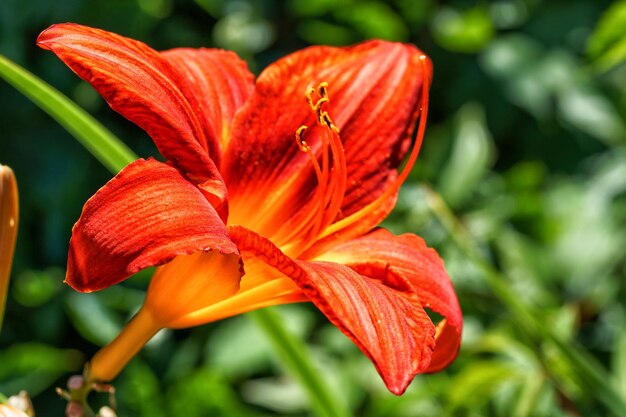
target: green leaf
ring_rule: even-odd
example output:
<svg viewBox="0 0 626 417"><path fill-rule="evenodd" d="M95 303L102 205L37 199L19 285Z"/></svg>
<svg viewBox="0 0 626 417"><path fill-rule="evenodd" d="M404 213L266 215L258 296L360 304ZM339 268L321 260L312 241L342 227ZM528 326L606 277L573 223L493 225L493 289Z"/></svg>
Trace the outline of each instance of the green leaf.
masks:
<svg viewBox="0 0 626 417"><path fill-rule="evenodd" d="M535 410L537 406L538 398L546 386L545 381L540 372L533 374L528 374L524 381L518 396L515 407L512 413L512 417L532 417L536 415Z"/></svg>
<svg viewBox="0 0 626 417"><path fill-rule="evenodd" d="M16 344L0 352L0 392L13 393L24 389L33 396L48 388L60 377L69 372L75 372L79 370L83 359L79 351L58 349L44 344L28 343L26 344Z"/></svg>
<svg viewBox="0 0 626 417"><path fill-rule="evenodd" d="M311 44L319 44L341 46L356 42L356 34L351 30L342 26L330 23L323 20L311 19L303 22L298 26L297 31L298 35L304 40Z"/></svg>
<svg viewBox="0 0 626 417"><path fill-rule="evenodd" d="M476 361L464 367L462 371L455 377L450 387L448 402L448 406L451 414L460 409L476 409L487 401L497 389L499 389L504 382L520 379L519 369L503 361L490 360L488 361Z"/></svg>
<svg viewBox="0 0 626 417"><path fill-rule="evenodd" d="M266 308L248 313L263 330L270 340L276 354L289 369L307 392L311 406L319 416L332 417L347 417L347 411L335 392L331 390L319 371L314 365L307 347L304 343L285 328L281 318L273 309Z"/></svg>
<svg viewBox="0 0 626 417"><path fill-rule="evenodd" d="M120 141L109 131L92 117L63 94L32 74L6 58L0 55L0 76L52 117L80 142L84 146L106 167L111 171L117 173L125 166L137 158L127 146Z"/></svg>
<svg viewBox="0 0 626 417"><path fill-rule="evenodd" d="M614 2L603 14L588 41L587 48L588 55L594 62L597 69L601 71L606 71L610 69L626 59L626 0L620 0Z"/></svg>
<svg viewBox="0 0 626 417"><path fill-rule="evenodd" d="M65 272L58 268L50 268L42 271L27 270L21 273L14 279L13 288L13 295L16 300L24 306L32 308L40 306L49 301L63 288L62 283Z"/></svg>
<svg viewBox="0 0 626 417"><path fill-rule="evenodd" d="M164 417L167 415L164 407L164 399L162 393L162 386L158 378L150 367L140 360L134 360L128 366L123 373L118 389L119 395L125 405L132 410L121 409L119 415L123 415L145 417Z"/></svg>
<svg viewBox="0 0 626 417"><path fill-rule="evenodd" d="M626 328L623 328L617 336L613 352L612 365L613 373L616 389L626 399Z"/></svg>
<svg viewBox="0 0 626 417"><path fill-rule="evenodd" d="M573 85L571 85L557 96L559 113L562 118L576 128L600 140L608 145L618 145L626 143L626 126L622 116L608 98L603 94L591 88Z"/></svg>
<svg viewBox="0 0 626 417"><path fill-rule="evenodd" d="M494 28L488 10L484 7L478 6L462 12L450 7L441 7L432 22L431 32L436 42L442 47L455 52L474 53L479 51L494 37Z"/></svg>
<svg viewBox="0 0 626 417"><path fill-rule="evenodd" d="M440 176L439 190L446 200L451 206L456 207L472 195L478 183L486 173L492 158L493 148L491 135L487 127L483 110L481 106L475 103L470 103L460 109L456 118L453 150L449 161Z"/></svg>
<svg viewBox="0 0 626 417"><path fill-rule="evenodd" d="M289 10L294 16L309 17L316 17L321 16L330 12L342 8L349 7L355 0L290 0L287 4Z"/></svg>
<svg viewBox="0 0 626 417"><path fill-rule="evenodd" d="M233 317L232 319L218 323L209 340L206 347L206 359L208 368L233 378L244 378L267 370L272 361L272 347L271 342L262 329L246 317ZM308 334L314 321L311 315L311 311L298 305L285 305L280 308L281 323L291 332L299 338L305 338Z"/></svg>
<svg viewBox="0 0 626 417"><path fill-rule="evenodd" d="M202 417L207 416L218 417L238 416L243 417L260 417L266 415L243 406L233 389L230 380L226 380L217 373L208 369L202 369L186 376L170 388L167 393L167 402L169 406L169 416Z"/></svg>
<svg viewBox="0 0 626 417"><path fill-rule="evenodd" d="M271 361L271 347L262 330L256 324L245 317L235 317L217 324L208 341L205 350L207 368L232 378L245 378L267 370Z"/></svg>
<svg viewBox="0 0 626 417"><path fill-rule="evenodd" d="M74 327L81 335L84 338L99 346L103 346L115 338L122 328L122 323L119 318L103 305L101 293L83 294L75 293L71 293L67 300L68 311Z"/></svg>
<svg viewBox="0 0 626 417"><path fill-rule="evenodd" d="M361 2L354 6L336 10L334 14L337 20L345 23L353 28L362 34L364 38L376 38L394 41L407 41L408 29L400 16L389 6L383 2L370 1L368 2Z"/></svg>
<svg viewBox="0 0 626 417"><path fill-rule="evenodd" d="M241 394L245 401L251 404L271 410L278 414L293 414L305 412L308 404L306 394L302 388L296 381L286 378L273 377L271 378L261 378L247 381L242 387Z"/></svg>

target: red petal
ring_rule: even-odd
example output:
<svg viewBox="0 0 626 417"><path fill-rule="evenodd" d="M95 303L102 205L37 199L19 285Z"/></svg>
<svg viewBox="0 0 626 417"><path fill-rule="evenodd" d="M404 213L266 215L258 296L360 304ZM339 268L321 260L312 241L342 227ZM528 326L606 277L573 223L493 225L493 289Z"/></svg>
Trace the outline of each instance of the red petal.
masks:
<svg viewBox="0 0 626 417"><path fill-rule="evenodd" d="M70 246L66 282L79 291L94 291L110 286L147 267L166 263L178 255L210 250L215 250L225 253L237 253L236 247L230 240L224 225L214 209L206 200L200 190L173 167L151 159L147 160L140 159L124 168L118 175L96 193L85 205L80 218L74 226Z"/></svg>
<svg viewBox="0 0 626 417"><path fill-rule="evenodd" d="M229 189L233 223L249 225L266 235L271 234L256 225L246 208L260 204L270 193L288 197L283 205L277 204L268 212L258 213L259 220L278 217L287 219L304 205L316 183L308 156L299 150L294 138L295 131L303 124L310 126L315 124L313 114L305 99L307 89L323 81L329 82L329 114L340 130L347 161L348 185L342 208L343 216L355 212L380 195L396 175L396 169L406 152L419 110L421 92L424 78L423 68L431 69L420 61L421 52L412 46L379 41L372 41L348 48L312 47L285 57L268 67L258 78L254 94L235 119L231 143L226 153L222 170ZM315 149L314 138L307 138L307 142Z"/></svg>
<svg viewBox="0 0 626 417"><path fill-rule="evenodd" d="M396 394L402 394L414 376L428 368L434 346L435 327L421 306L410 284L400 276L391 271L372 277L361 274L346 266L330 262L310 262L293 260L282 253L271 241L244 228L235 226L228 229L233 240L241 251L259 258L293 280L310 300L370 358L383 378L389 390Z"/></svg>
<svg viewBox="0 0 626 417"><path fill-rule="evenodd" d="M453 286L442 261L434 249L429 249L420 237L410 234L396 236L382 228L362 237L340 244L317 258L347 265L359 273L371 276L382 274L389 270L407 279L413 287L423 307L433 310L445 318L438 326L437 342L431 363L427 371L432 372L443 369L456 358L460 346L462 329L462 313Z"/></svg>
<svg viewBox="0 0 626 417"><path fill-rule="evenodd" d="M218 171L207 150L218 146L209 146L202 124L206 119L200 120L193 107L185 93L189 94L192 87L176 69L157 52L143 43L105 31L75 24L61 24L53 26L41 33L37 41L39 46L52 51L75 72L94 87L105 99L113 109L141 127L150 135L163 155L188 175L215 198L211 199L217 208L227 196Z"/></svg>
<svg viewBox="0 0 626 417"><path fill-rule="evenodd" d="M230 130L235 113L243 105L254 89L254 77L249 71L246 64L233 52L220 50L179 48L160 53L166 60L181 73L183 82L179 84L184 94L194 109L198 110L198 115L210 148L209 152L218 166L222 151L227 145L230 139Z"/></svg>

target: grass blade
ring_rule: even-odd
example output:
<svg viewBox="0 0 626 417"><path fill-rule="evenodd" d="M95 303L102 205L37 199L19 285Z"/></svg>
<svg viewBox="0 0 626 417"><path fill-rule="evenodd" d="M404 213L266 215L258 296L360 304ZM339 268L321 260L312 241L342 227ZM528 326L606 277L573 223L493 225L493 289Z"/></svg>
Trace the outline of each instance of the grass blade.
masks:
<svg viewBox="0 0 626 417"><path fill-rule="evenodd" d="M63 94L32 74L6 58L0 55L0 76L52 117L83 145L93 155L106 167L112 172L116 173L128 164L137 158L129 148L96 120L84 110Z"/></svg>

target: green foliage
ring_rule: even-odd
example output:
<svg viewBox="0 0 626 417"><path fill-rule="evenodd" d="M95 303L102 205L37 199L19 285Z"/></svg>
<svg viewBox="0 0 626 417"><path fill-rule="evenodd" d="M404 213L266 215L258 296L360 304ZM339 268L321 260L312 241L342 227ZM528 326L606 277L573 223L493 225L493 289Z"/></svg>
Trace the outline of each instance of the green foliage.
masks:
<svg viewBox="0 0 626 417"><path fill-rule="evenodd" d="M83 357L77 350L63 350L37 343L25 343L21 344L15 344L0 352L0 362L2 366L0 370L0 391L4 393L16 393L21 390L25 390L32 395L36 395L50 386L58 378L70 372L76 372L81 368Z"/></svg>
<svg viewBox="0 0 626 417"><path fill-rule="evenodd" d="M443 7L438 10L432 21L432 30L433 36L437 43L443 47L452 51L471 53L479 51L491 40L494 34L494 30L493 23L486 8L482 6L478 6L473 8L463 11L450 7Z"/></svg>
<svg viewBox="0 0 626 417"><path fill-rule="evenodd" d="M85 107L142 157L157 154L145 134L112 113L94 93L47 53L33 47L37 32L57 21L78 21L139 38L160 49L181 46L217 46L237 49L257 73L276 58L298 48L317 43L343 45L374 36L415 43L432 58L435 66L428 131L417 168L400 193L397 208L385 224L396 233L418 233L439 251L456 286L465 316L464 343L458 360L444 373L417 377L403 397L390 395L363 354L309 305L295 305L278 311L306 342L322 381L344 400L347 414L365 416L591 416L622 415L626 388L626 171L625 2L542 2L522 0L487 2L272 0L70 1L54 6L38 2L8 0L0 3L0 53L21 64ZM0 339L0 391L9 396L24 388L31 393L39 416L62 415L63 404L52 392L121 327L141 303L149 273L98 294L76 294L61 284L70 229L85 202L111 175L52 121L6 83L0 83L0 162L13 167L21 186L22 220L5 324ZM121 416L310 416L310 403L295 373L281 367L277 351L247 316L191 330L161 332L116 381Z"/></svg>
<svg viewBox="0 0 626 417"><path fill-rule="evenodd" d="M603 14L593 34L589 37L588 44L588 54L594 61L599 70L607 70L622 62L626 59L626 1L619 0L614 2Z"/></svg>

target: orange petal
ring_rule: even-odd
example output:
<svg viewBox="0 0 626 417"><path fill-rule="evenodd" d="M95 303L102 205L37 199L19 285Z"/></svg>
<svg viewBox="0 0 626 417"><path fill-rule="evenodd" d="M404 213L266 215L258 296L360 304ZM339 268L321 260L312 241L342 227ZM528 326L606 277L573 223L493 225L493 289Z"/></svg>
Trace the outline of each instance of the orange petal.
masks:
<svg viewBox="0 0 626 417"><path fill-rule="evenodd" d="M382 228L365 236L328 248L326 253L320 254L316 259L341 263L347 265L356 271L371 276L381 274L389 270L405 278L413 287L422 306L430 309L443 316L444 320L438 324L435 350L428 371L433 372L443 369L456 358L460 346L462 329L462 313L451 281L446 271L442 260L434 250L427 247L422 238L412 234L394 235Z"/></svg>
<svg viewBox="0 0 626 417"><path fill-rule="evenodd" d="M428 369L435 342L435 327L419 302L411 284L401 276L390 270L372 277L358 272L346 266L331 262L309 262L294 260L283 254L270 240L242 227L228 227L229 234L243 254L256 257L292 279L315 305L371 359L390 391L400 395L412 380L413 376Z"/></svg>
<svg viewBox="0 0 626 417"><path fill-rule="evenodd" d="M222 152L227 146L230 139L231 125L235 114L251 94L254 88L254 77L248 69L246 63L233 52L213 49L200 49L178 48L162 52L161 56L179 71L182 76L178 83L185 96L196 111L200 122L208 139L209 152L217 166L219 166Z"/></svg>
<svg viewBox="0 0 626 417"><path fill-rule="evenodd" d="M219 302L235 294L240 289L240 280L243 273L238 252L226 254L215 251L200 252L189 255L178 256L170 262L158 268L153 276L147 293L145 306L156 320L164 327L176 328L187 327L204 323L189 324L184 318L190 314Z"/></svg>
<svg viewBox="0 0 626 417"><path fill-rule="evenodd" d="M254 94L236 117L233 126L231 142L226 152L221 169L229 189L231 210L230 224L242 224L266 236L273 236L277 224L284 223L304 207L317 185L315 175L308 156L301 152L294 139L294 134L301 125L314 126L315 118L304 98L306 91L324 81L328 82L330 101L326 110L340 130L347 163L347 189L342 207L343 216L359 210L384 192L385 188L396 176L396 169L406 152L419 110L422 87L431 74L424 74L425 67L420 59L423 54L413 46L379 41L373 41L346 48L312 47L290 55L269 66L258 78ZM313 150L318 148L319 137L314 134L306 140Z"/></svg>
<svg viewBox="0 0 626 417"><path fill-rule="evenodd" d="M225 64L232 55L206 50L195 53L189 51L160 54L143 43L106 31L75 24L59 24L52 26L40 34L37 43L41 47L52 51L75 72L94 87L115 110L144 129L151 136L162 155L182 170L206 192L213 196L212 203L218 210L225 201L226 190L216 166L212 158L219 159L219 154L209 154L209 150L214 152L220 148L217 135L212 136L218 128L222 131L224 118L232 117L236 106L240 105L247 95L245 84L249 82L249 75L242 67L240 60L233 58L233 62ZM216 79L222 81L229 75L229 88L216 87L211 90L214 94L201 98L195 97L200 83L206 86L206 79L214 73ZM204 64L213 57L226 68L237 68L236 72L217 70L221 65L202 65L202 73L196 68L199 63ZM182 55L190 59L187 64L178 68Z"/></svg>
<svg viewBox="0 0 626 417"><path fill-rule="evenodd" d="M146 160L141 159L125 167L119 174L96 193L85 205L80 218L73 228L68 261L67 283L79 291L94 291L110 286L146 267L163 264L177 256L202 251L214 250L227 254L237 254L237 249L229 238L224 225L214 209L195 186L175 168L152 159Z"/></svg>

